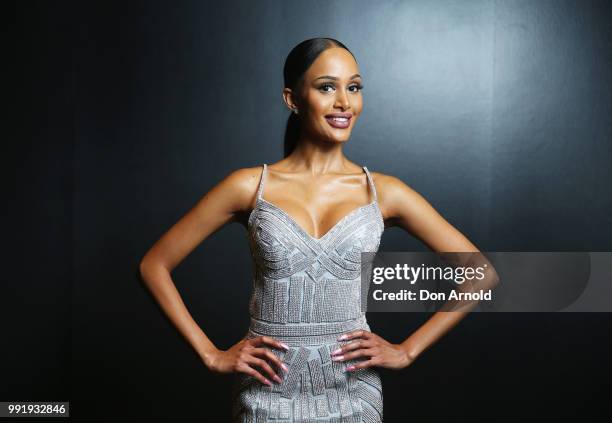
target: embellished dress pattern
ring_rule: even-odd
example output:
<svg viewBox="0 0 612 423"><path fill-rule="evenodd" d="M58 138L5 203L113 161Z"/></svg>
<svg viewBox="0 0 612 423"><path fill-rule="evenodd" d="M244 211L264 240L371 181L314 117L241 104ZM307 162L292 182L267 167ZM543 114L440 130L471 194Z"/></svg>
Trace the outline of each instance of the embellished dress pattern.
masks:
<svg viewBox="0 0 612 423"><path fill-rule="evenodd" d="M361 306L361 252L377 252L384 229L384 220L377 201L376 189L368 169L364 167L373 201L348 213L320 238L315 238L298 225L288 213L262 198L268 165L263 164L256 204L248 219L247 232L253 267L253 289L249 307L251 321L247 339L267 335L287 344L290 351L272 350L290 368L287 373L277 370L284 382L268 386L246 374L238 373L234 389L233 412L234 422L383 422L382 388L379 375L373 367L346 372L345 368L359 360L336 362L331 360L331 352L347 343L336 341L341 334L356 329L370 330Z"/></svg>

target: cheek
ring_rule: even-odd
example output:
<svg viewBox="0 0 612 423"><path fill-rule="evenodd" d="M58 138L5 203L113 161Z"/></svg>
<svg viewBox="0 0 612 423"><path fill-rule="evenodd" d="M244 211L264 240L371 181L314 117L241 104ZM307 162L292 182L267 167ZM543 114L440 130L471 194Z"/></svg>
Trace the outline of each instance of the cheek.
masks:
<svg viewBox="0 0 612 423"><path fill-rule="evenodd" d="M324 114L333 107L334 100L332 96L327 96L319 93L315 93L307 98L306 102L308 106L309 111L314 115L316 114L320 115Z"/></svg>

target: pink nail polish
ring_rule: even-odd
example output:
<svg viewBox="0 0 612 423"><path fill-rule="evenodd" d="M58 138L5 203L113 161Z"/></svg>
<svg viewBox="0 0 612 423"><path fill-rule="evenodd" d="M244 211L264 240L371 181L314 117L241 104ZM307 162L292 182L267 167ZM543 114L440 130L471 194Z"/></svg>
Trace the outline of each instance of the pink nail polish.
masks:
<svg viewBox="0 0 612 423"><path fill-rule="evenodd" d="M346 339L347 337L346 333L345 335L340 336L338 339L338 341L341 341Z"/></svg>
<svg viewBox="0 0 612 423"><path fill-rule="evenodd" d="M335 355L341 353L342 351L342 349L340 348L335 350L331 353L331 355Z"/></svg>
<svg viewBox="0 0 612 423"><path fill-rule="evenodd" d="M336 356L332 357L332 360L335 361L340 361L344 359L344 356L342 355L338 355L340 356Z"/></svg>
<svg viewBox="0 0 612 423"><path fill-rule="evenodd" d="M353 365L349 365L351 366L347 366L346 369L347 371L351 371L355 369L355 366Z"/></svg>
<svg viewBox="0 0 612 423"><path fill-rule="evenodd" d="M289 370L287 366L283 363L282 362L281 367L282 367L284 371L288 372Z"/></svg>
<svg viewBox="0 0 612 423"><path fill-rule="evenodd" d="M284 343L280 342L282 343L280 343L283 348L287 350L289 350L290 349L288 345Z"/></svg>

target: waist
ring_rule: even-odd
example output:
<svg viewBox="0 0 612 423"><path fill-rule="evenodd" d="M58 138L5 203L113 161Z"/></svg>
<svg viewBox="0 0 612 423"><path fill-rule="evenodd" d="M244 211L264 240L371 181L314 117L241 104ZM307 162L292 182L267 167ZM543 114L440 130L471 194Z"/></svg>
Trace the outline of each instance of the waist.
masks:
<svg viewBox="0 0 612 423"><path fill-rule="evenodd" d="M251 318L248 337L267 336L272 337L291 346L304 345L314 345L328 343L335 343L340 336L345 333L353 330L362 329L370 330L365 315L361 315L359 318L339 322L287 324L273 323L253 318Z"/></svg>

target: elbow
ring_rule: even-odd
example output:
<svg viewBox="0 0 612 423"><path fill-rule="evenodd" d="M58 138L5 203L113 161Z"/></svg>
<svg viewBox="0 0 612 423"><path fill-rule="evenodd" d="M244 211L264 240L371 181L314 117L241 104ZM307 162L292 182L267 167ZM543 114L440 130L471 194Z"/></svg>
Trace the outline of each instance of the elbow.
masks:
<svg viewBox="0 0 612 423"><path fill-rule="evenodd" d="M492 289L498 286L500 282L500 278L497 272L494 267L490 266L492 267L488 270L491 272L490 280L491 288Z"/></svg>
<svg viewBox="0 0 612 423"><path fill-rule="evenodd" d="M146 260L143 257L140 262L138 268L138 276L140 281L145 281L145 276L147 264Z"/></svg>
<svg viewBox="0 0 612 423"><path fill-rule="evenodd" d="M146 282L147 273L148 275L153 265L151 259L146 255L139 261L138 274L139 276L142 281Z"/></svg>
<svg viewBox="0 0 612 423"><path fill-rule="evenodd" d="M151 279L161 272L169 272L167 268L160 260L152 258L151 256L146 255L139 261L138 274L141 281L148 284Z"/></svg>
<svg viewBox="0 0 612 423"><path fill-rule="evenodd" d="M145 271L146 265L146 263L144 259L142 259L139 264L138 271L139 276L142 278Z"/></svg>

